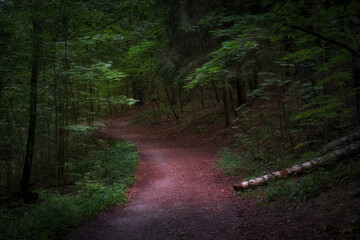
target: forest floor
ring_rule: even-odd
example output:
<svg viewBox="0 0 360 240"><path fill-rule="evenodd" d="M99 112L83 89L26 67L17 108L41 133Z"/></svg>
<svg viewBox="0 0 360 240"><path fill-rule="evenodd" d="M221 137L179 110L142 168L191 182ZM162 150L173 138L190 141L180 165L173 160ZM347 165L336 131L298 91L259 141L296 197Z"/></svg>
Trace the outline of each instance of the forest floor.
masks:
<svg viewBox="0 0 360 240"><path fill-rule="evenodd" d="M171 121L167 121L154 125L149 123L137 124L129 124L133 118L142 109L135 109L104 121L106 129L98 132L98 137L106 139L124 139L133 142L137 147L140 158L140 163L135 183L129 194L130 200L126 205L114 207L94 218L89 222L82 224L62 239L200 239L351 239L353 235L350 225L354 218L354 209L360 209L360 198L351 197L347 193L360 185L360 177L355 175L347 186L330 189L320 195L298 205L284 204L274 204L258 207L254 200L241 196L235 196L232 185L240 179L224 175L215 165L218 158L217 153L220 147L231 144L232 140L230 130L222 128L221 123L206 131L186 130Z"/></svg>

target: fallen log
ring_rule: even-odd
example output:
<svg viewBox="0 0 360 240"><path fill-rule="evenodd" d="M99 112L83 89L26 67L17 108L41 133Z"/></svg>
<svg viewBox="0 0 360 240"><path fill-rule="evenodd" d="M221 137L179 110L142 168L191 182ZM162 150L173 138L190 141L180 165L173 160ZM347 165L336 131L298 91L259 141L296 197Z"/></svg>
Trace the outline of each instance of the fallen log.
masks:
<svg viewBox="0 0 360 240"><path fill-rule="evenodd" d="M360 148L360 141L350 144L338 150L336 150L323 156L313 160L300 164L298 164L280 171L276 171L254 179L248 181L244 181L238 184L235 184L233 187L235 191L242 191L247 189L256 187L264 184L270 181L273 181L281 177L293 174L302 172L317 165L321 164L328 161L332 161L339 160L349 155L354 154L356 150Z"/></svg>
<svg viewBox="0 0 360 240"><path fill-rule="evenodd" d="M352 133L339 139L332 141L328 143L324 146L323 146L322 150L323 152L327 152L334 149L334 148L345 144L349 144L355 142L360 139L360 131L358 131L353 133Z"/></svg>

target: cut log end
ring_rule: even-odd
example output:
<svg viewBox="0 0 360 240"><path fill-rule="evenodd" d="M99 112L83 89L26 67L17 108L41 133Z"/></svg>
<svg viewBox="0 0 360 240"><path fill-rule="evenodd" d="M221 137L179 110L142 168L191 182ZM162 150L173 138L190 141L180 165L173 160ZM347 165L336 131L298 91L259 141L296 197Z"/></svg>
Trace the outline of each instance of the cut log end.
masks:
<svg viewBox="0 0 360 240"><path fill-rule="evenodd" d="M236 192L243 191L247 188L243 187L240 183L239 185L234 185L233 187Z"/></svg>

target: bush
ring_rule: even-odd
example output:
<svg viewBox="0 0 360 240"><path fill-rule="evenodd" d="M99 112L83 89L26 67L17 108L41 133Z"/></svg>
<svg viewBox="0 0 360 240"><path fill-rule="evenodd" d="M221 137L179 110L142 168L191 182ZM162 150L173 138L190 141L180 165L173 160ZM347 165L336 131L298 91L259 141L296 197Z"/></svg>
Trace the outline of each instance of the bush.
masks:
<svg viewBox="0 0 360 240"><path fill-rule="evenodd" d="M11 210L2 209L0 216L0 239L48 239L62 232L63 232L94 215L106 210L109 206L123 203L127 200L125 194L133 181L137 166L138 159L135 147L129 143L125 142L121 142L111 148L91 152L89 158L78 163L79 170L75 165L70 167L75 170L74 175L78 178L74 191L68 194L64 195L54 192L44 190L39 192L40 198L39 202L28 206L22 205Z"/></svg>

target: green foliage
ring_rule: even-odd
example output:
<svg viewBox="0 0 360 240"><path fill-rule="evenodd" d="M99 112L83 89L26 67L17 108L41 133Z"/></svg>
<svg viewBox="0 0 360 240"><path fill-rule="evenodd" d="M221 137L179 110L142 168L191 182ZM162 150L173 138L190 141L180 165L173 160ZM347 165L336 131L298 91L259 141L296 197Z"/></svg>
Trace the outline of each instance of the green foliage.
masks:
<svg viewBox="0 0 360 240"><path fill-rule="evenodd" d="M172 115L170 107L162 107L160 106L146 111L144 111L136 116L134 118L131 122L132 124L147 123L151 122L149 123L155 124L161 122L164 116L167 118L165 119L172 119Z"/></svg>
<svg viewBox="0 0 360 240"><path fill-rule="evenodd" d="M292 203L297 203L306 201L310 198L317 196L330 187L340 187L348 182L349 175L354 174L357 170L358 162L346 162L348 163L338 164L331 163L328 165L317 169L313 169L305 175L297 178L287 178L272 182L267 185L254 190L249 190L244 192L240 192L237 194L248 196L256 199L259 205L266 204L278 201L286 201Z"/></svg>
<svg viewBox="0 0 360 240"><path fill-rule="evenodd" d="M89 157L78 163L70 165L77 183L73 190L67 194L62 194L45 190L39 191L41 201L27 206L20 205L12 209L1 209L0 222L0 226L2 230L0 233L0 239L48 239L61 232L65 231L90 217L103 211L112 205L125 203L126 199L125 194L133 181L137 166L138 159L135 147L131 144L127 142L121 142L110 148L94 151L89 154Z"/></svg>
<svg viewBox="0 0 360 240"><path fill-rule="evenodd" d="M322 121L329 121L332 119L337 117L337 109L343 104L337 100L339 99L333 98L329 98L325 99L321 98L314 100L311 104L311 106L305 106L305 108L311 108L295 116L296 121L297 120L303 119L314 120L309 124L312 125L318 125L322 123L324 122Z"/></svg>
<svg viewBox="0 0 360 240"><path fill-rule="evenodd" d="M185 86L188 88L193 88L198 85L202 85L207 84L211 79L218 81L222 79L230 79L236 77L237 73L233 73L233 65L236 65L240 63L245 65L250 60L244 61L247 55L253 52L262 52L262 49L265 45L264 40L267 39L266 28L269 18L268 14L248 15L225 15L228 13L221 12L216 13L212 13L200 21L200 24L206 24L209 22L217 22L219 28L213 31L212 32L215 38L225 37L228 39L221 43L221 47L217 50L210 53L209 55L210 59L201 66L195 70L192 74L187 77L188 84ZM222 27L230 25L230 27L224 28ZM243 72L242 76L247 76ZM250 69L246 69L250 72L252 72ZM242 70L246 70L245 66ZM254 69L253 65L251 69Z"/></svg>
<svg viewBox="0 0 360 240"><path fill-rule="evenodd" d="M100 179L103 184L107 185L111 185L116 183L119 181L126 186L128 186L132 183L133 179L133 174L135 173L137 162L137 158L136 151L133 145L126 142L117 144L115 147L100 151L93 151L89 153L89 157L85 160L78 163L74 163L71 167L75 174L81 174L85 178L94 181ZM85 165L86 167L81 167Z"/></svg>
<svg viewBox="0 0 360 240"><path fill-rule="evenodd" d="M297 182L293 182L288 180L281 180L277 183L271 184L267 187L265 195L266 200L265 201L269 203L275 201L279 199L284 199L292 202L295 201L305 201L310 198L318 195L322 192L322 188L326 183L327 178L326 173L321 171L317 171L317 172L307 175L302 178Z"/></svg>
<svg viewBox="0 0 360 240"><path fill-rule="evenodd" d="M220 160L217 164L217 168L218 167L224 170L227 174L232 175L238 175L247 176L251 175L251 176L263 173L265 170L264 166L262 166L262 163L255 160L249 158L245 158L245 157L227 148L222 148L218 153Z"/></svg>
<svg viewBox="0 0 360 240"><path fill-rule="evenodd" d="M189 108L194 118L184 128L194 123L198 113L196 103L200 90L202 101L208 106L206 96L212 98L209 102L219 105L219 90L225 88L230 94L222 101L232 100L230 106L236 109L237 116L232 124L237 130L237 143L242 150L240 156L225 151L221 166L230 173L241 172L256 173L252 169L259 165L266 170L286 166L292 163L292 154L301 154L342 133L350 131L358 125L358 88L355 74L358 58L349 50L358 46L357 24L352 23L351 15L358 15L360 3L341 3L337 1L259 1L248 3L237 1L148 1L144 0L130 1L95 0L89 1L53 1L32 1L40 5L36 17L42 28L42 43L38 90L37 129L32 182L35 188L49 187L76 179L82 191L103 193L114 181L115 175L99 185L99 181L107 175L111 176L112 164L102 160L89 159L83 162L78 161L93 145L92 135L94 130L103 126L96 126L96 119L116 113L136 103L141 104L153 99L163 97L166 90L169 103L178 102L182 110ZM1 197L9 195L19 188L28 129L32 44L30 4L23 4L19 1L0 1L0 136L0 177ZM165 119L172 119L169 107L155 107L138 116L132 121L157 123ZM204 126L219 121L220 117L208 118L198 131L206 131ZM235 103L236 94L247 100L247 104ZM65 166L65 179L61 179L59 169Z"/></svg>
<svg viewBox="0 0 360 240"><path fill-rule="evenodd" d="M311 47L313 48L303 49L293 53L289 53L286 57L282 57L284 58L282 59L286 61L292 59L295 63L299 63L307 60L312 59L321 55L324 51L324 49L319 47Z"/></svg>

